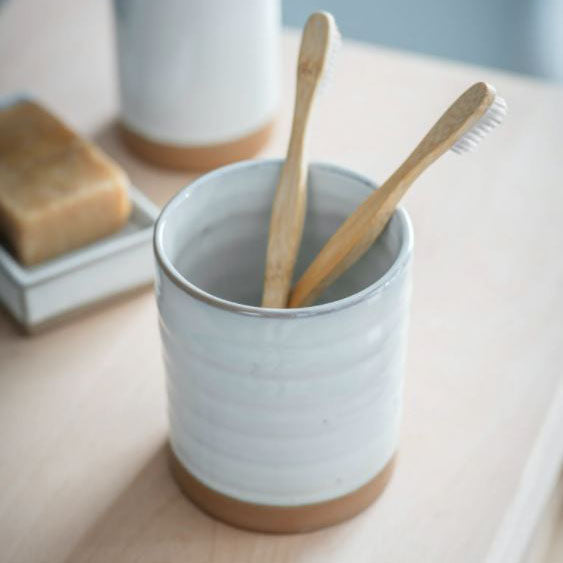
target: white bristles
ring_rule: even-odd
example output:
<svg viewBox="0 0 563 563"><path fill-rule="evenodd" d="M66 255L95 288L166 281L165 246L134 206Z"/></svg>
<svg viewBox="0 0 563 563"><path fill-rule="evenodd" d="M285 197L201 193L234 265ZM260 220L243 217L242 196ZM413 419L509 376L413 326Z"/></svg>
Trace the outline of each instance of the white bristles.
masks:
<svg viewBox="0 0 563 563"><path fill-rule="evenodd" d="M494 101L479 121L452 146L451 150L459 154L474 151L483 137L501 123L507 112L507 105L504 99L495 94Z"/></svg>
<svg viewBox="0 0 563 563"><path fill-rule="evenodd" d="M341 35L334 19L332 15L327 13L330 19L330 43L323 67L322 74L317 87L317 94L321 95L325 92L327 87L330 83L334 74L336 56L341 46L342 42Z"/></svg>

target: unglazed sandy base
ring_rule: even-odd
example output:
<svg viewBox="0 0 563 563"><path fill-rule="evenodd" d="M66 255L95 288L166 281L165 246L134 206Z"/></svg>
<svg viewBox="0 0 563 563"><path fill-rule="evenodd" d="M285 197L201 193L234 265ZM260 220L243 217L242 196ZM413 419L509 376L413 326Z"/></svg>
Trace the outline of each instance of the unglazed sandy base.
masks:
<svg viewBox="0 0 563 563"><path fill-rule="evenodd" d="M395 455L377 475L367 483L353 492L329 501L306 505L285 507L247 503L222 494L208 487L187 471L169 447L171 471L183 492L198 506L207 513L223 521L235 526L256 531L274 533L292 533L305 532L337 524L354 516L369 506L382 493L390 479L395 465Z"/></svg>
<svg viewBox="0 0 563 563"><path fill-rule="evenodd" d="M255 155L269 140L273 128L274 120L248 135L230 142L198 146L194 145L181 145L156 142L140 135L127 128L124 124L120 124L120 130L125 143L134 152L148 161L161 166L179 169L204 171L237 161L247 159Z"/></svg>

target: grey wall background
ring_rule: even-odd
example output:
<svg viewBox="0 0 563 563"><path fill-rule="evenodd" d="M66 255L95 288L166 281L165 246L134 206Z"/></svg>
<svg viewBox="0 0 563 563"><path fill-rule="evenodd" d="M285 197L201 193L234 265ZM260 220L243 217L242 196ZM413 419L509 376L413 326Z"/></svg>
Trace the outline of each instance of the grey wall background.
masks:
<svg viewBox="0 0 563 563"><path fill-rule="evenodd" d="M333 12L343 36L364 41L514 71L563 82L563 0L309 0L282 0L284 25L302 27L311 12L321 9Z"/></svg>

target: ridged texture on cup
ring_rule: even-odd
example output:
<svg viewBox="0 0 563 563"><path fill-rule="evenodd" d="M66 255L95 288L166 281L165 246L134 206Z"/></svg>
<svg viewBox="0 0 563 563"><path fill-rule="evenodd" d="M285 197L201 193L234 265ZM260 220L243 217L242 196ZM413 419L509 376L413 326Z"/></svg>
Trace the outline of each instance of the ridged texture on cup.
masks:
<svg viewBox="0 0 563 563"><path fill-rule="evenodd" d="M190 300L189 306L180 306L186 295L168 280L162 280L161 291L173 304L161 310L161 330L167 375L172 447L181 461L198 479L222 493L250 502L279 505L296 505L317 502L345 494L361 486L382 469L397 446L400 413L407 304L406 272L402 271L392 286L358 306L333 315L299 319L258 319L221 310L208 311L206 305ZM190 327L185 327L185 319L190 319Z"/></svg>

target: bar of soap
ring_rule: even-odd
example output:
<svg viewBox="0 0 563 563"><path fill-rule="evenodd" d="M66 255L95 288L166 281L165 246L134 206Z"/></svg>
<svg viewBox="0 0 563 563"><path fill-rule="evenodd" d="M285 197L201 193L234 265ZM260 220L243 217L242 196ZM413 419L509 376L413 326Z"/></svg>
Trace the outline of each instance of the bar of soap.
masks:
<svg viewBox="0 0 563 563"><path fill-rule="evenodd" d="M35 102L23 101L0 110L0 232L9 244L19 261L25 265L33 265L85 245L119 230L127 221L131 208L128 193L128 178L121 168L99 149L76 134L63 123Z"/></svg>

